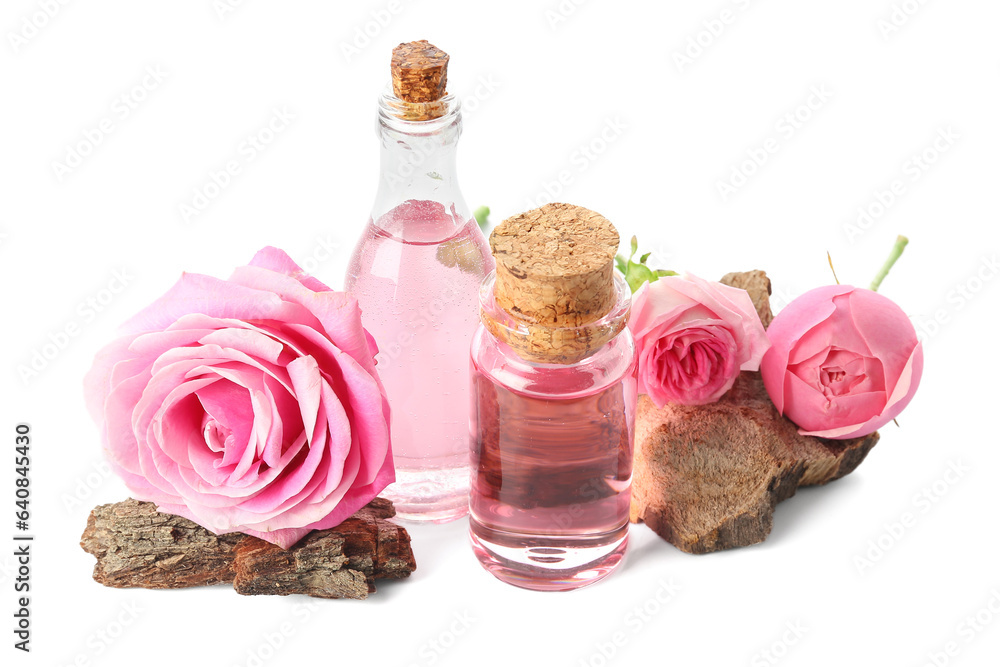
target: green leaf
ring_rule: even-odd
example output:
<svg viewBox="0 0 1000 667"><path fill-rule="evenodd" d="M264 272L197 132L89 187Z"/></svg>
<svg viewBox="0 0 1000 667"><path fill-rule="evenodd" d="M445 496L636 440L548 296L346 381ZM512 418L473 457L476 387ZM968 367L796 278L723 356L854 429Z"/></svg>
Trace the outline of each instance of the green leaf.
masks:
<svg viewBox="0 0 1000 667"><path fill-rule="evenodd" d="M487 206L480 206L475 210L473 214L480 228L485 232L488 228L490 224L488 218L491 209Z"/></svg>
<svg viewBox="0 0 1000 667"><path fill-rule="evenodd" d="M647 261L652 256L652 251L641 255L638 262L633 260L638 250L638 242L637 237L633 236L630 243L631 253L627 259L621 254L615 256L616 268L623 274L633 293L639 289L643 283L648 282L653 283L661 277L678 275L673 271L662 269L652 269L647 266Z"/></svg>
<svg viewBox="0 0 1000 667"><path fill-rule="evenodd" d="M633 293L637 291L643 283L648 282L652 283L656 281L657 277L649 268L642 264L630 262L626 275L626 279Z"/></svg>

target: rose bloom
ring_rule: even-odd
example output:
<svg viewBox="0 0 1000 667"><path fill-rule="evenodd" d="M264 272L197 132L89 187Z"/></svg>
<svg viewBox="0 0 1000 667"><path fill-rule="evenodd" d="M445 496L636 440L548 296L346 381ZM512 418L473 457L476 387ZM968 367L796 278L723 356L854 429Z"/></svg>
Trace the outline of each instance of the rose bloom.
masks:
<svg viewBox="0 0 1000 667"><path fill-rule="evenodd" d="M860 437L873 432L896 417L911 400L918 386L923 366L923 353L913 325L898 305L878 293L845 285L832 285L812 290L794 300L776 316L768 330L772 346L762 360L761 371L766 388L777 409L800 427L800 434L837 439Z"/></svg>
<svg viewBox="0 0 1000 667"><path fill-rule="evenodd" d="M362 326L357 301L308 276L282 251L267 247L227 280L185 273L172 289L122 327L122 336L100 352L84 382L89 409L101 429L104 447L113 467L137 499L157 503L159 510L183 516L218 534L241 531L287 548L311 530L334 527L366 504L395 479L389 439L389 406L375 367L376 343Z"/></svg>
<svg viewBox="0 0 1000 667"><path fill-rule="evenodd" d="M639 391L648 395L658 408L669 402L691 405L709 404L716 401L731 388L741 370L756 371L768 344L765 332L748 293L744 290L705 280L689 274L683 277L673 276L663 277L652 283L645 283L634 293L629 324L638 349L638 372Z"/></svg>

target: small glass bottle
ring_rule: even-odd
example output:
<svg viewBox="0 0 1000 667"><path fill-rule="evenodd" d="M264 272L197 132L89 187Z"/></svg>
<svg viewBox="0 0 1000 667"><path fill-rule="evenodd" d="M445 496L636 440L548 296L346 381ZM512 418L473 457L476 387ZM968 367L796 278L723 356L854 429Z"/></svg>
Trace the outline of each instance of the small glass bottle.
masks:
<svg viewBox="0 0 1000 667"><path fill-rule="evenodd" d="M486 241L462 196L456 178L455 153L462 126L459 99L445 93L448 55L424 41L402 44L394 50L392 62L393 89L380 96L377 127L381 145L381 177L371 218L352 256L346 278L346 290L360 302L363 323L378 343L377 367L391 406L391 434L396 481L383 493L395 503L398 517L407 520L441 522L464 516L468 510L468 400L469 345L478 321L478 291L483 278L494 267Z"/></svg>
<svg viewBox="0 0 1000 667"><path fill-rule="evenodd" d="M610 573L623 558L627 543L636 397L635 346L626 325L630 306L630 289L613 264L619 236L609 221L587 209L563 204L551 204L510 219L498 226L489 240L498 266L480 288L481 323L471 343L473 404L471 451L470 533L474 551L483 566L504 582L535 590L570 590L596 581Z"/></svg>

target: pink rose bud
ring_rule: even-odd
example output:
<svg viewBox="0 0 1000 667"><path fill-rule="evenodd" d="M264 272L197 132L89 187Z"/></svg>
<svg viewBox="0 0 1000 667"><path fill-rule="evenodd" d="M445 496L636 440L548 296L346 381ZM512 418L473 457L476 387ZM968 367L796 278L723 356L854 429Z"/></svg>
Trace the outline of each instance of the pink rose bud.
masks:
<svg viewBox="0 0 1000 667"><path fill-rule="evenodd" d="M683 277L675 276L663 277L652 283L644 283L635 293L628 325L635 339L639 356L637 373L640 393L646 393L658 408L669 402L696 405L715 402L731 388L741 370L756 371L768 344L767 336L748 293L744 290L704 280L689 274Z"/></svg>
<svg viewBox="0 0 1000 667"><path fill-rule="evenodd" d="M331 528L355 513L395 479L389 439L389 406L375 367L376 343L362 326L357 301L308 276L282 251L266 247L227 281L188 273L168 292L122 327L122 337L101 350L84 382L88 406L100 428L107 457L136 499L155 502L160 510L183 516L218 534L241 531L287 548L313 529Z"/></svg>
<svg viewBox="0 0 1000 667"><path fill-rule="evenodd" d="M854 438L872 433L896 417L911 400L918 386L923 366L923 353L913 325L898 305L886 297L870 290L843 285L832 285L812 290L794 300L775 317L767 332L772 346L762 359L761 370L766 388L777 409L800 427L800 434L836 439Z"/></svg>

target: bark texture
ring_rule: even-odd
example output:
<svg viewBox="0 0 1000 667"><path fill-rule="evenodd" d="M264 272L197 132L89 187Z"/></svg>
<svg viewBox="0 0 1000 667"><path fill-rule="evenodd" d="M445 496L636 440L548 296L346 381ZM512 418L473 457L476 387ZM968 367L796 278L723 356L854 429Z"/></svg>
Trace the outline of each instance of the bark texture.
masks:
<svg viewBox="0 0 1000 667"><path fill-rule="evenodd" d="M760 270L753 270L744 272L735 272L727 274L720 280L721 283L742 289L748 292L765 329L769 326L773 318L772 312L770 307L771 283L765 272Z"/></svg>
<svg viewBox="0 0 1000 667"><path fill-rule="evenodd" d="M416 569L409 536L404 528L386 520L396 513L390 501L378 497L360 511L333 529L313 531L287 551L254 537L238 533L219 536L186 519L157 511L154 504L132 500L99 506L91 512L80 545L98 559L93 575L96 582L112 587L177 588L228 583L241 595L286 595L296 593L315 597L364 599L375 590L374 580L404 578Z"/></svg>
<svg viewBox="0 0 1000 667"><path fill-rule="evenodd" d="M851 440L830 440L798 435L796 426L778 414L765 390L759 372L743 372L720 402L700 407L669 404L658 410L646 396L640 397L637 416L631 513L632 522L644 522L662 537L687 553L705 553L762 542L772 529L774 507L802 486L825 484L853 471L878 441L878 433Z"/></svg>

